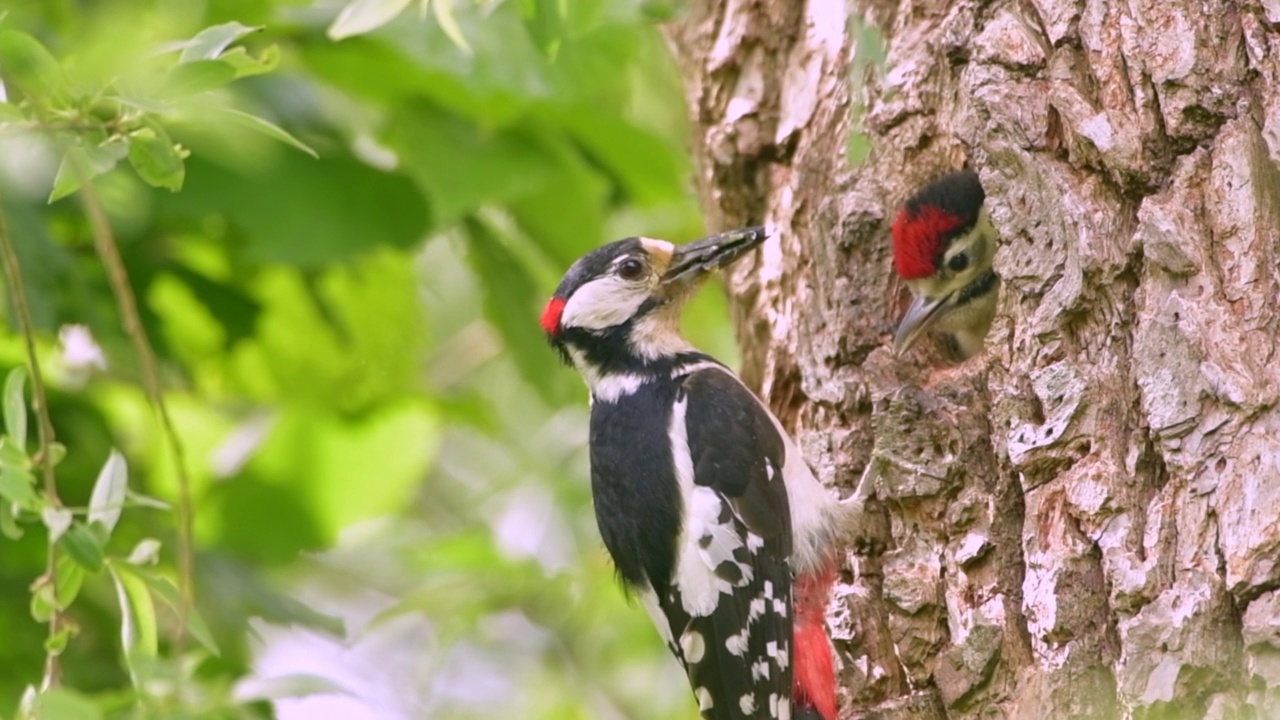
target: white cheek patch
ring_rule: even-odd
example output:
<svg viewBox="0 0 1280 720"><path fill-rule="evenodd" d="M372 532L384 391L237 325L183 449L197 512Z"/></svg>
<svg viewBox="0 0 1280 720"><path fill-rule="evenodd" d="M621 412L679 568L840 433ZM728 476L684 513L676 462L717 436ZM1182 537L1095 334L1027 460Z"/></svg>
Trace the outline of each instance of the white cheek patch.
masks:
<svg viewBox="0 0 1280 720"><path fill-rule="evenodd" d="M627 282L612 274L589 282L574 292L565 305L561 315L561 326L582 328L589 330L601 330L621 324L634 315L649 296L647 287Z"/></svg>

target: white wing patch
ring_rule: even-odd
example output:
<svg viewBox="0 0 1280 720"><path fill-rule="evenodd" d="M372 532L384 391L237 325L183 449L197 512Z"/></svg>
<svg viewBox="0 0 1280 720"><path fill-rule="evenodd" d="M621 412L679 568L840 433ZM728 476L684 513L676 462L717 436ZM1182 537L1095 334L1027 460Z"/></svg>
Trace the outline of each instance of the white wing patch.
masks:
<svg viewBox="0 0 1280 720"><path fill-rule="evenodd" d="M725 499L712 488L695 485L693 466L686 429L687 398L682 397L674 404L669 429L675 472L685 509L685 523L677 547L676 584L680 589L683 608L690 616L701 617L709 615L718 607L720 593L732 594L734 588L749 584L753 578L753 566L735 559L735 553L743 548L745 542L734 524L736 515ZM736 566L740 578L731 583L715 572L726 563Z"/></svg>

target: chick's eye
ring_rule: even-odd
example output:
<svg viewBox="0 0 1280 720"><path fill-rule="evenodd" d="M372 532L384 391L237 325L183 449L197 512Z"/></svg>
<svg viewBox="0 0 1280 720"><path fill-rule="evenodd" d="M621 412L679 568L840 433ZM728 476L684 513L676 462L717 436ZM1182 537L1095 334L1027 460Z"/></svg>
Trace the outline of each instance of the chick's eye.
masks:
<svg viewBox="0 0 1280 720"><path fill-rule="evenodd" d="M948 261L948 266L951 271L956 272L963 271L969 265L969 259L967 253L958 253L950 258Z"/></svg>
<svg viewBox="0 0 1280 720"><path fill-rule="evenodd" d="M634 280L638 278L642 275L644 268L643 264L635 258L626 260L619 265L618 270L618 275L624 279L629 280Z"/></svg>

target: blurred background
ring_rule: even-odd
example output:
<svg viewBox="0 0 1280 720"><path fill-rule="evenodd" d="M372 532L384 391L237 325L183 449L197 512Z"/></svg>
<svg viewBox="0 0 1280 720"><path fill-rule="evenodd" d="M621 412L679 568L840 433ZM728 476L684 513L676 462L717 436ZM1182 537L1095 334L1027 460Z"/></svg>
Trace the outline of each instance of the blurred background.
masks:
<svg viewBox="0 0 1280 720"><path fill-rule="evenodd" d="M55 556L60 578L84 577L67 610L64 637L51 638L38 605L52 516L0 487L8 528L0 541L0 717L511 718L689 718L687 684L640 609L619 590L594 526L586 461L587 392L545 343L537 323L542 305L574 258L606 240L641 234L685 241L704 232L692 194L679 79L656 25L676 10L663 0L182 0L0 0L0 206L20 262L57 439L67 449L56 473L61 501L80 519L113 447L127 460L128 495L95 560L62 541ZM78 153L91 194L106 210L153 348L190 477L196 604L208 637L174 644L179 558L178 476L100 258L70 153ZM705 290L685 320L694 343L731 363L736 359L719 287ZM65 692L34 705L48 643L60 646ZM2 369L23 365L26 351L11 301L0 344Z"/></svg>

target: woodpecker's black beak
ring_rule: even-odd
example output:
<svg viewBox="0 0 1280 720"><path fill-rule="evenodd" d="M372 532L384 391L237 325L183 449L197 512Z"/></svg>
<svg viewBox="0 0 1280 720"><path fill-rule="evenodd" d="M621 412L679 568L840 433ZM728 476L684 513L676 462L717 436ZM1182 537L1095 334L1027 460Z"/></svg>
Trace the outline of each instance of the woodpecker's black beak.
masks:
<svg viewBox="0 0 1280 720"><path fill-rule="evenodd" d="M697 279L712 271L730 264L763 242L769 236L764 227L748 227L711 236L676 247L673 251L669 266L661 281L665 285Z"/></svg>
<svg viewBox="0 0 1280 720"><path fill-rule="evenodd" d="M936 299L930 299L923 297L916 297L902 319L894 338L894 354L900 355L907 351L913 344L942 318L947 314L952 294Z"/></svg>

